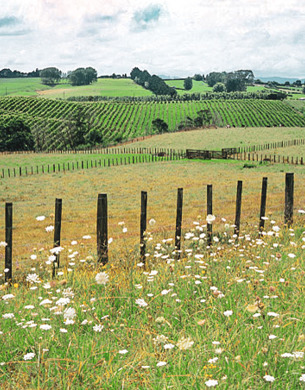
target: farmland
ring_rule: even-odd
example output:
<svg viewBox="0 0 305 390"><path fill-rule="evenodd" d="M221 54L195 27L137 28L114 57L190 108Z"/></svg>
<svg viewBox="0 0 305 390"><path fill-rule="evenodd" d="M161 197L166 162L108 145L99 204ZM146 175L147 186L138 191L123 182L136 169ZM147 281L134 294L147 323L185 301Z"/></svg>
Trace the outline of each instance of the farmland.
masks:
<svg viewBox="0 0 305 390"><path fill-rule="evenodd" d="M102 133L105 142L111 142L120 141L152 133L152 121L157 118L163 119L168 125L170 131L174 131L180 126L184 126L188 116L194 118L200 110L208 109L212 112L213 122L218 126L248 127L277 126L281 125L286 127L305 126L305 117L289 105L279 101L255 100L217 100L174 102L135 102L131 103L117 102L96 102L80 103L21 97L5 97L0 99L0 114L10 114L23 118L30 127L35 127L37 133L45 138L44 148L48 149L61 148L64 144L63 134L69 117L79 106L83 108L90 121L90 128Z"/></svg>
<svg viewBox="0 0 305 390"><path fill-rule="evenodd" d="M42 96L54 99L59 98L64 99L73 96L88 96L92 95L105 96L149 96L153 93L139 86L129 79L120 79L116 80L105 78L107 79L98 79L98 81L90 85L76 87L65 81L63 81L54 86L47 86L42 83L40 78L14 78L12 79L0 79L0 96Z"/></svg>

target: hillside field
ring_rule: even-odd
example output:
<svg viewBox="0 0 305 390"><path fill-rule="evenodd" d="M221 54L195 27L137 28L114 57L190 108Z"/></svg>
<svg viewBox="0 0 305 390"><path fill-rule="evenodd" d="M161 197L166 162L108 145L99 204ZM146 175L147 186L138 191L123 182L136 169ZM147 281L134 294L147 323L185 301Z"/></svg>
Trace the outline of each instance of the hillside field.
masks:
<svg viewBox="0 0 305 390"><path fill-rule="evenodd" d="M121 141L152 133L152 121L157 118L161 118L167 123L170 132L177 130L180 126L184 127L188 117L195 118L199 110L209 109L212 115L213 121L217 126L223 127L227 125L234 127L277 127L281 125L287 127L305 126L305 117L289 105L279 101L255 100L212 100L175 102L171 101L157 102L134 102L130 103L118 102L91 102L79 103L38 98L14 97L2 97L0 101L0 115L10 114L23 118L28 125L44 139L44 149L56 149L64 147L66 142L65 131L69 117L78 107L82 107L90 122L90 130L95 129L102 134L105 143Z"/></svg>
<svg viewBox="0 0 305 390"><path fill-rule="evenodd" d="M134 83L131 79L111 79L107 78L103 79L98 79L97 82L87 86L73 86L67 82L63 81L53 87L47 86L42 83L40 78L18 78L8 79L0 78L0 96L41 96L53 99L66 99L73 96L93 96L91 95L116 97L125 96L133 96L137 97L146 96L152 96L151 92Z"/></svg>

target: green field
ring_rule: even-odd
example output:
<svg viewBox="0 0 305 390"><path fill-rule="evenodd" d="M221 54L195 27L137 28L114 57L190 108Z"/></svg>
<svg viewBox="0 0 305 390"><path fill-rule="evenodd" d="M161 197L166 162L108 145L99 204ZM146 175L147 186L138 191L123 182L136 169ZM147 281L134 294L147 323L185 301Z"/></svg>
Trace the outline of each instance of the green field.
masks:
<svg viewBox="0 0 305 390"><path fill-rule="evenodd" d="M39 134L45 134L45 148L51 149L64 147L65 143L64 135L68 117L78 107L83 107L90 120L90 127L102 133L105 142L112 142L121 141L152 133L152 121L157 118L161 118L167 123L170 132L177 130L181 126L185 126L186 117L196 118L197 112L203 109L210 109L215 125L222 127L228 125L235 127L272 127L281 125L288 127L305 126L305 118L292 107L280 101L254 100L217 100L174 102L134 102L130 103L116 102L93 102L79 103L38 98L13 97L0 98L0 114L4 115L9 114L23 118Z"/></svg>
<svg viewBox="0 0 305 390"><path fill-rule="evenodd" d="M63 81L53 87L50 87L42 84L40 78L26 78L4 79L0 79L0 96L42 96L54 99L58 98L65 99L69 97L82 96L93 96L91 95L115 97L126 96L136 96L134 97L148 96L152 95L152 93L133 82L131 79L100 79L88 86L73 86L67 82Z"/></svg>

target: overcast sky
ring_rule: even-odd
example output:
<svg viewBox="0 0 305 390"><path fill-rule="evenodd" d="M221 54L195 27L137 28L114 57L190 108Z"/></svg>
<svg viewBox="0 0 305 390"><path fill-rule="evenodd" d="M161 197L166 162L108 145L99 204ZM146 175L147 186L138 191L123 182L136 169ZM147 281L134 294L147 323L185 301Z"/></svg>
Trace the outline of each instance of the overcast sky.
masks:
<svg viewBox="0 0 305 390"><path fill-rule="evenodd" d="M24 71L30 71L37 67L41 69L50 66L55 66L64 71L72 70L82 66L91 66L97 69L98 74L129 73L135 65L158 75L184 76L215 71L230 71L240 69L252 69L256 76L276 76L305 78L305 0L128 0L0 0L0 69L7 67Z"/></svg>

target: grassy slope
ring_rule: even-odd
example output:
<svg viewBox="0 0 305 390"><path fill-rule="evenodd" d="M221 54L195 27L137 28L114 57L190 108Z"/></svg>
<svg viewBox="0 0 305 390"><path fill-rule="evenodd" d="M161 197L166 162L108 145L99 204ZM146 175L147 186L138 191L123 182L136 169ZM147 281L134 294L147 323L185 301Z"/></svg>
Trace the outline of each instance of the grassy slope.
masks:
<svg viewBox="0 0 305 390"><path fill-rule="evenodd" d="M35 96L39 95L53 99L58 98L67 98L71 96L87 96L91 95L110 96L150 96L152 93L139 86L129 79L120 79L116 80L110 79L98 79L98 81L88 86L72 87L70 83L62 82L53 87L49 87L42 84L40 78L27 78L25 79L18 78L14 79L0 79L0 96Z"/></svg>
<svg viewBox="0 0 305 390"><path fill-rule="evenodd" d="M206 129L183 132L166 134L154 136L153 138L136 142L132 144L135 147L164 147L173 148L173 149L182 147L184 148L220 150L222 148L262 144L293 139L305 138L305 128L286 128L282 127L274 128L263 128L233 128L225 129L221 128L215 129Z"/></svg>

